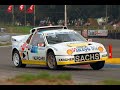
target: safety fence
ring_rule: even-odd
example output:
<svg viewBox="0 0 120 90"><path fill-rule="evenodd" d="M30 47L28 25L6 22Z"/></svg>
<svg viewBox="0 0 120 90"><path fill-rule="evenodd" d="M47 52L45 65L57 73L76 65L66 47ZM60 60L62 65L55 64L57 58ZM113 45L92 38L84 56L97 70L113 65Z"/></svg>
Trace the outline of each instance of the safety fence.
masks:
<svg viewBox="0 0 120 90"><path fill-rule="evenodd" d="M120 39L120 31L118 30L111 31L109 30L107 38L114 39Z"/></svg>

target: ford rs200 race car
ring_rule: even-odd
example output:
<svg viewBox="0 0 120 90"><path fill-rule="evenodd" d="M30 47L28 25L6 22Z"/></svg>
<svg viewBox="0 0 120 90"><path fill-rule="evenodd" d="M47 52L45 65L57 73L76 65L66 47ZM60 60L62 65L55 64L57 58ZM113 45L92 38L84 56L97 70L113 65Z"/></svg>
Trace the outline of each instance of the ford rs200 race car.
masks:
<svg viewBox="0 0 120 90"><path fill-rule="evenodd" d="M26 35L12 36L12 59L16 67L24 67L28 64L34 64L45 65L50 69L56 69L62 67L66 65L82 65L89 64L93 70L98 70L103 68L105 63L105 61L108 57L106 50L102 44L95 42L89 42L81 35L79 33L64 26L44 26L42 27L37 27L30 30L30 34Z"/></svg>

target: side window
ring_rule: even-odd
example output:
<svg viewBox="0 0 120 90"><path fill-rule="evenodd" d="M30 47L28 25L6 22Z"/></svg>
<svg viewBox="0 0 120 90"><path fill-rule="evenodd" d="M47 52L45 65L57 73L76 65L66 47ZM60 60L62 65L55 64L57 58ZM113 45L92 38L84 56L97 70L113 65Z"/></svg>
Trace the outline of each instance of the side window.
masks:
<svg viewBox="0 0 120 90"><path fill-rule="evenodd" d="M39 38L40 38L38 42L39 43L44 43L44 40L43 35L40 34Z"/></svg>
<svg viewBox="0 0 120 90"><path fill-rule="evenodd" d="M44 40L43 36L39 34L35 34L32 39L31 44L31 45L36 46L39 44L37 43L43 43L44 41Z"/></svg>

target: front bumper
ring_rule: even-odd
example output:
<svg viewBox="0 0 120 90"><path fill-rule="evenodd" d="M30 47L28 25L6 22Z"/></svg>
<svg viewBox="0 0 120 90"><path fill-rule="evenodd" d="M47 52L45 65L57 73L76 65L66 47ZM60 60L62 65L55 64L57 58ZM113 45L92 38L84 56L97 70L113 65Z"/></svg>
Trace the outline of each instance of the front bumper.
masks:
<svg viewBox="0 0 120 90"><path fill-rule="evenodd" d="M91 60L79 62L75 62L74 56L56 56L57 65L69 65L82 64L87 64L96 62L100 61L104 61L108 59L108 56L102 57L98 60Z"/></svg>

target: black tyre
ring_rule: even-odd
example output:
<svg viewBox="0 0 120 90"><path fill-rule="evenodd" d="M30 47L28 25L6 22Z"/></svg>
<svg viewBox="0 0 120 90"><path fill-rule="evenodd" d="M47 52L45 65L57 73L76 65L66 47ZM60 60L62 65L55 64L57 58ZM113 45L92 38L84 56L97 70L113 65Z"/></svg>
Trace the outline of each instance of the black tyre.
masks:
<svg viewBox="0 0 120 90"><path fill-rule="evenodd" d="M105 61L98 61L100 62L92 63L90 65L93 69L94 70L98 70L103 68L105 63Z"/></svg>
<svg viewBox="0 0 120 90"><path fill-rule="evenodd" d="M26 67L26 64L22 64L20 56L18 51L14 51L12 57L13 62L16 67Z"/></svg>
<svg viewBox="0 0 120 90"><path fill-rule="evenodd" d="M57 64L55 56L53 52L49 52L47 55L47 65L49 69L53 70L57 69Z"/></svg>

